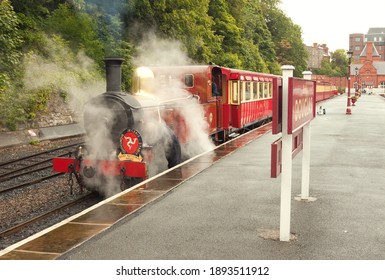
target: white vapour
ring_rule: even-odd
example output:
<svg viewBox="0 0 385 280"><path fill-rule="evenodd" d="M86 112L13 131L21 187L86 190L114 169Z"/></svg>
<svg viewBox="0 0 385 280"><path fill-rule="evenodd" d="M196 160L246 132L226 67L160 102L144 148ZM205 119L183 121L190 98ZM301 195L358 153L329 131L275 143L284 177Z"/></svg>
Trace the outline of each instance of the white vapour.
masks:
<svg viewBox="0 0 385 280"><path fill-rule="evenodd" d="M141 103L145 106L160 105L161 111L173 110L175 115L179 115L185 124L187 129L186 133L189 137L189 141L185 143L181 143L182 155L182 159L186 159L206 151L213 149L214 145L208 136L208 125L204 117L203 107L199 103L197 99L192 97L191 94L184 89L184 85L181 81L174 79L169 79L166 86L159 86L165 83L156 76L149 87L148 82L145 89L139 89L135 94L141 98ZM134 59L134 63L138 66L160 66L164 67L171 66L190 65L195 64L188 57L184 51L182 46L179 42L156 38L154 34L149 34L141 44L138 51L139 56ZM170 139L166 128L157 132L152 128L144 129L143 136L144 141L155 137L156 139ZM156 165L157 172L167 168L164 156L161 156L156 163L151 165ZM157 142L157 148L160 152L166 150L166 146L170 144L170 140L161 143ZM153 120L150 122L152 127L155 127L154 122L165 124L162 119L155 119L153 115ZM151 116L146 116L146 124ZM152 98L148 98L149 94L153 94ZM159 133L165 133L161 137Z"/></svg>
<svg viewBox="0 0 385 280"><path fill-rule="evenodd" d="M186 65L193 64L193 61L186 55L186 50L180 42L175 40L165 39L158 38L154 33L148 33L143 40L139 45L137 49L137 56L133 60L134 64L138 66L165 66Z"/></svg>
<svg viewBox="0 0 385 280"><path fill-rule="evenodd" d="M98 73L96 63L82 52L75 54L62 42L59 37L47 37L45 39L44 51L47 55L44 57L32 52L25 56L23 63L23 67L25 71L23 79L23 85L26 90L31 90L48 87L53 87L56 89L53 93L65 92L70 109L79 115L81 114L83 106L90 98L102 92L105 88L105 83L103 77Z"/></svg>

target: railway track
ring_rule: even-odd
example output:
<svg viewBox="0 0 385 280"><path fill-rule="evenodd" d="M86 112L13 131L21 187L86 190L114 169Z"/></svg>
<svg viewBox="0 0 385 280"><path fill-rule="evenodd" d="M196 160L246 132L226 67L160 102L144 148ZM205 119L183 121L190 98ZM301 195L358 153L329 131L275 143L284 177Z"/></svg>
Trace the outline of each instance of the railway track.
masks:
<svg viewBox="0 0 385 280"><path fill-rule="evenodd" d="M71 156L75 147L84 143L82 142L78 142L37 153L0 163L0 195L4 193L42 182L61 175L60 173L51 173L52 165L52 157L62 157Z"/></svg>
<svg viewBox="0 0 385 280"><path fill-rule="evenodd" d="M101 199L97 194L86 191L82 193L78 192L71 194L68 188L68 180L62 173L54 173L52 170L52 158L57 157L68 157L75 151L77 146L83 144L83 139L75 138L77 139L68 139L50 143L46 143L37 147L28 146L1 150L0 157L4 159L0 164L0 250L5 248L71 216L83 210L100 201Z"/></svg>
<svg viewBox="0 0 385 280"><path fill-rule="evenodd" d="M53 216L58 214L59 212L68 210L70 208L79 205L79 204L87 202L88 200L93 201L98 198L97 193L88 193L78 198L63 205L57 207L39 215L32 218L26 220L16 225L1 231L0 234L0 239L8 236L18 234L24 230L28 227L44 220L50 219Z"/></svg>

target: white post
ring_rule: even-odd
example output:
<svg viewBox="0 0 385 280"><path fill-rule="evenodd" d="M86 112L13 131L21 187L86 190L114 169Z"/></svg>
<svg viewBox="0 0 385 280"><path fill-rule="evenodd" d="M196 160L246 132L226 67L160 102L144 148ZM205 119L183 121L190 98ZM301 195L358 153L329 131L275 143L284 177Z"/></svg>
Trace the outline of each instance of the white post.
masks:
<svg viewBox="0 0 385 280"><path fill-rule="evenodd" d="M303 129L303 141L302 162L302 172L301 193L301 200L308 200L309 198L310 173L310 149L311 135L311 131L310 122L304 126ZM302 74L304 79L311 80L311 78L312 72L308 71L304 71Z"/></svg>
<svg viewBox="0 0 385 280"><path fill-rule="evenodd" d="M294 66L288 65L284 65L282 68L283 81L282 104L282 161L281 184L281 198L280 221L280 241L290 241L290 230L291 208L291 195L292 173L292 135L288 133L288 82L289 78L293 76Z"/></svg>

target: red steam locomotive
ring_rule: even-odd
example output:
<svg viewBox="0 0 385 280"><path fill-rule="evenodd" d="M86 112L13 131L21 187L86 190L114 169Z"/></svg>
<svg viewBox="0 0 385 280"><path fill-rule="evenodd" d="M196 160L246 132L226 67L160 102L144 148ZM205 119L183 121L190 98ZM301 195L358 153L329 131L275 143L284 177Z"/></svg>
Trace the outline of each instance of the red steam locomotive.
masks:
<svg viewBox="0 0 385 280"><path fill-rule="evenodd" d="M272 96L282 91L282 81L280 76L227 68L214 65L137 68L134 75L132 93L121 92L121 67L122 59L106 59L107 91L89 101L84 108L84 125L87 136L87 145L78 148L76 158L54 158L54 171L70 173L70 178L74 176L79 184L108 196L151 176L177 165L186 159L213 148L213 142L224 142L245 130L270 121L272 114ZM328 98L336 92L322 94L321 100Z"/></svg>

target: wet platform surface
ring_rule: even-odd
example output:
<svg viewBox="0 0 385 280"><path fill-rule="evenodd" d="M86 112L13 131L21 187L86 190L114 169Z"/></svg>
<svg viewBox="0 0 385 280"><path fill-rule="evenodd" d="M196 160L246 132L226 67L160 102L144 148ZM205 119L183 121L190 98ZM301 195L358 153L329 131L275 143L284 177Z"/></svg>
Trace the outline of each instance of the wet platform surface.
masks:
<svg viewBox="0 0 385 280"><path fill-rule="evenodd" d="M84 214L76 217L39 237L0 253L2 259L126 260L327 260L385 260L385 99L376 95L363 95L352 109L352 115L346 115L346 96L340 96L316 105L325 108L326 115L317 115L311 125L310 196L316 200L302 201L296 199L301 191L301 152L293 161L292 197L291 208L291 231L295 238L289 242L276 241L280 222L280 178L270 179L270 145L280 137L264 131L261 135L247 134L219 148L211 153L195 159L133 190L114 197Z"/></svg>
<svg viewBox="0 0 385 280"><path fill-rule="evenodd" d="M109 228L114 224L126 217L136 212L145 206L157 200L187 180L213 165L214 163L238 149L246 145L257 138L267 133L271 130L271 125L269 124L242 136L218 147L212 151L190 160L178 167L159 175L145 183L112 197L84 212L39 234L18 243L0 252L0 260L47 260L56 259L63 254Z"/></svg>
<svg viewBox="0 0 385 280"><path fill-rule="evenodd" d="M289 242L278 241L280 220L280 178L270 179L270 145L280 136L267 133L239 148L164 195L157 201L124 218L93 238L62 255L58 259L83 260L351 260L385 260L385 99L375 95L363 95L352 109L352 115L346 115L347 96L340 96L317 105L325 109L326 115L317 115L311 126L310 196L317 200L301 201L296 199L301 191L301 152L293 161L293 170L291 212L291 231L295 238ZM234 142L219 150L216 154L227 154L238 144Z"/></svg>

